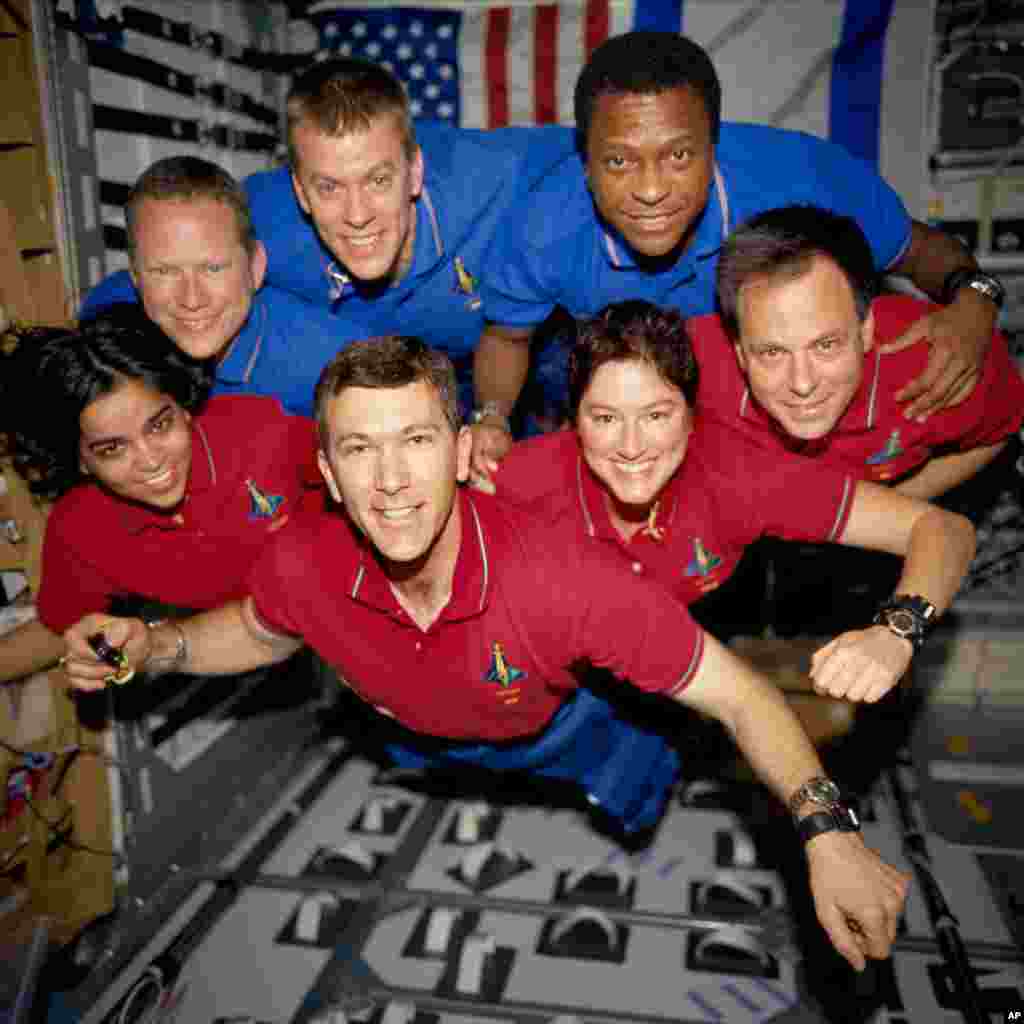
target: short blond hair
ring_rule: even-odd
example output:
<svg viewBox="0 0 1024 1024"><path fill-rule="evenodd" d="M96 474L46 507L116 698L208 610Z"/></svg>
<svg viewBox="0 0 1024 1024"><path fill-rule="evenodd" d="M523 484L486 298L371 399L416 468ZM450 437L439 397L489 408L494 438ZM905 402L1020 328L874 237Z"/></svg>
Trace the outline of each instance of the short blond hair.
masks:
<svg viewBox="0 0 1024 1024"><path fill-rule="evenodd" d="M330 136L340 136L368 130L375 119L383 115L393 114L398 122L404 151L410 160L415 155L416 143L407 94L399 80L378 64L351 58L336 58L315 64L296 78L289 92L286 107L288 152L293 169L298 167L299 161L294 139L295 128L300 122L309 120L320 133Z"/></svg>

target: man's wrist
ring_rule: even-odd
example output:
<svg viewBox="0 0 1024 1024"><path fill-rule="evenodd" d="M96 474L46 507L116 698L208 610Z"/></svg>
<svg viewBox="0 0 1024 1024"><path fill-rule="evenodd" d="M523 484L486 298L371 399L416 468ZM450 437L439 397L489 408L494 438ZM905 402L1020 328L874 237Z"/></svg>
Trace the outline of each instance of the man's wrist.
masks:
<svg viewBox="0 0 1024 1024"><path fill-rule="evenodd" d="M921 649L938 616L937 607L921 595L895 594L882 603L873 619L873 624L882 626L899 637L907 639L912 644L912 654Z"/></svg>
<svg viewBox="0 0 1024 1024"><path fill-rule="evenodd" d="M494 426L510 434L512 433L507 404L498 400L487 400L478 404L470 414L470 422L474 425Z"/></svg>
<svg viewBox="0 0 1024 1024"><path fill-rule="evenodd" d="M860 833L860 822L856 812L852 805L845 801L827 809L813 809L800 816L796 823L797 834L805 845L822 835L834 832L849 833Z"/></svg>
<svg viewBox="0 0 1024 1024"><path fill-rule="evenodd" d="M146 622L150 640L150 651L141 667L148 675L160 675L183 670L188 660L188 644L184 630L180 623L173 620Z"/></svg>
<svg viewBox="0 0 1024 1024"><path fill-rule="evenodd" d="M949 306L966 293L981 297L994 308L997 313L1002 309L1006 295L1004 285L996 278L975 266L973 267L961 267L954 270L945 278L941 291L941 301Z"/></svg>

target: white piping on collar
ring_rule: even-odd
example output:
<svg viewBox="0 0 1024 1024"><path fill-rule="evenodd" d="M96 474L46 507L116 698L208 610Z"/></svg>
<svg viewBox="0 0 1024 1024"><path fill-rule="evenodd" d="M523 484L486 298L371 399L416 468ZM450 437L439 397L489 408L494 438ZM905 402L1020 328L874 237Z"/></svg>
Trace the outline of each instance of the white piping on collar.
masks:
<svg viewBox="0 0 1024 1024"><path fill-rule="evenodd" d="M731 212L726 188L716 160L714 167L714 182L719 201L722 218L722 223L723 227L722 234L723 240L727 237L731 231Z"/></svg>
<svg viewBox="0 0 1024 1024"><path fill-rule="evenodd" d="M853 499L853 491L854 483L851 477L847 477L844 482L841 498L836 513L836 518L827 538L828 541L837 541L840 534L840 525L845 523L848 507Z"/></svg>
<svg viewBox="0 0 1024 1024"><path fill-rule="evenodd" d="M249 359L243 372L242 380L245 384L249 383L256 363L260 354L267 323L268 312L266 306L261 304L260 307L260 324L257 334L256 341Z"/></svg>
<svg viewBox="0 0 1024 1024"><path fill-rule="evenodd" d="M212 484L216 486L217 480L216 469L212 451L206 435L205 431L200 423L196 422L196 428L204 447L207 458L210 471Z"/></svg>
<svg viewBox="0 0 1024 1024"><path fill-rule="evenodd" d="M749 386L745 387L741 398L739 412L740 419L746 416L750 398L750 391Z"/></svg>
<svg viewBox="0 0 1024 1024"><path fill-rule="evenodd" d="M350 598L356 598L365 574L365 567L361 561L358 569L356 578L352 589L350 593Z"/></svg>
<svg viewBox="0 0 1024 1024"><path fill-rule="evenodd" d="M331 260L324 263L324 271L328 279L330 292L329 298L331 302L338 302L343 296L346 289L351 283L351 279L349 275L340 270L336 262ZM426 184L424 184L419 197L423 202L431 228L437 257L442 257L445 252L438 220L435 209Z"/></svg>
<svg viewBox="0 0 1024 1024"><path fill-rule="evenodd" d="M473 515L473 520L480 549L483 569L483 576L478 607L478 612L482 611L485 605L489 582L489 559L481 523L473 499L469 497L469 505Z"/></svg>
<svg viewBox="0 0 1024 1024"><path fill-rule="evenodd" d="M877 410L877 399L880 377L880 370L881 350L876 345L875 352L875 370L869 396L868 409L867 428L872 429L875 425L876 416Z"/></svg>
<svg viewBox="0 0 1024 1024"><path fill-rule="evenodd" d="M430 197L426 184L424 182L422 189L420 198L422 199L430 222L437 256L442 257L445 252L438 221L434 206Z"/></svg>
<svg viewBox="0 0 1024 1024"><path fill-rule="evenodd" d="M880 370L881 350L875 347L875 356L874 373L869 392L867 406L867 416L865 425L866 429L872 429L876 426L877 410L877 398L880 382ZM746 386L742 394L739 409L739 415L742 419L746 416L751 398L750 387Z"/></svg>
<svg viewBox="0 0 1024 1024"><path fill-rule="evenodd" d="M578 496L584 520L585 529L588 535L592 537L596 537L596 529L587 504L583 484L583 461L582 456L578 456L576 470Z"/></svg>
<svg viewBox="0 0 1024 1024"><path fill-rule="evenodd" d="M582 515L584 519L584 527L587 534L592 537L596 537L596 529L585 495L583 477L583 469L584 461L582 456L577 456L576 475L577 492ZM673 494L672 505L665 521L665 526L670 526L674 521L676 509L679 503Z"/></svg>
<svg viewBox="0 0 1024 1024"><path fill-rule="evenodd" d="M483 568L483 576L478 607L478 612L484 609L489 582L489 560L484 535L477 511L471 497L469 503L473 516L473 520L480 549ZM356 598L365 576L365 567L361 562L350 594L350 598Z"/></svg>

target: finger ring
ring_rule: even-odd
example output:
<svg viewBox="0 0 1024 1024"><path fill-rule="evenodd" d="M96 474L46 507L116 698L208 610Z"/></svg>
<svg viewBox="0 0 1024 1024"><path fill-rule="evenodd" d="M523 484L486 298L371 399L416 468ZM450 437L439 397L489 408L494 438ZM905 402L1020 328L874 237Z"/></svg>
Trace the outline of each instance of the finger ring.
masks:
<svg viewBox="0 0 1024 1024"><path fill-rule="evenodd" d="M103 677L103 681L108 684L123 685L130 681L135 675L134 669L128 666L118 670Z"/></svg>
<svg viewBox="0 0 1024 1024"><path fill-rule="evenodd" d="M65 667L68 659L67 656L61 656L58 660L58 666L63 670Z"/></svg>

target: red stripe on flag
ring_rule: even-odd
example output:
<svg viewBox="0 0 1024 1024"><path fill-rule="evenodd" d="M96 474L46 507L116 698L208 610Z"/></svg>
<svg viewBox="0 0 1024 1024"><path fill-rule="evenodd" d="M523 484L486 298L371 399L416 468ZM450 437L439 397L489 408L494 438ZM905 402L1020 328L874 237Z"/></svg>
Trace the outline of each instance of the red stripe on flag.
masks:
<svg viewBox="0 0 1024 1024"><path fill-rule="evenodd" d="M610 16L608 0L587 0L585 20L585 47L584 60L588 59L595 48L603 42L608 36L610 28Z"/></svg>
<svg viewBox="0 0 1024 1024"><path fill-rule="evenodd" d="M557 3L536 7L534 14L534 64L533 73L534 95L534 123L539 124L555 123L558 119L557 96L558 27L559 13Z"/></svg>
<svg viewBox="0 0 1024 1024"><path fill-rule="evenodd" d="M493 9L488 12L484 46L484 68L488 91L488 128L494 128L506 126L509 120L507 57L511 18L511 12L507 9Z"/></svg>

